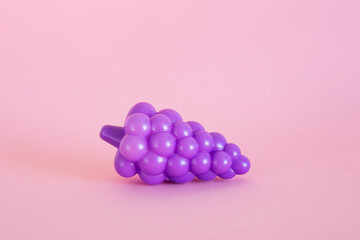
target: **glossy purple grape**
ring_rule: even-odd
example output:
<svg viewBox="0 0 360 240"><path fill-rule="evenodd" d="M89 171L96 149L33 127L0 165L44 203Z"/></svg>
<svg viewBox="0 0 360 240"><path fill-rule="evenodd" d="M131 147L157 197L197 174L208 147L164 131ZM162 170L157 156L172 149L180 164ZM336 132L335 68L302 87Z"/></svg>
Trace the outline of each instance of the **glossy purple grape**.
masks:
<svg viewBox="0 0 360 240"><path fill-rule="evenodd" d="M169 178L172 182L181 184L182 183L186 183L192 181L195 177L194 173L188 172L184 175L179 177L169 177Z"/></svg>
<svg viewBox="0 0 360 240"><path fill-rule="evenodd" d="M170 118L163 114L156 114L152 116L150 120L151 124L152 134L155 134L161 132L171 132L172 130L172 123L170 119Z"/></svg>
<svg viewBox="0 0 360 240"><path fill-rule="evenodd" d="M167 162L167 158L159 155L155 153L152 151L148 151L148 152L142 159L137 162L140 169L143 172L150 175L157 175L164 172L166 168Z"/></svg>
<svg viewBox="0 0 360 240"><path fill-rule="evenodd" d="M157 113L163 114L169 117L172 122L174 123L178 121L182 121L182 118L180 114L176 111L172 109L164 109L160 111Z"/></svg>
<svg viewBox="0 0 360 240"><path fill-rule="evenodd" d="M199 145L199 151L204 151L211 152L214 147L214 142L213 138L211 134L203 130L199 130L194 134L194 138L197 142Z"/></svg>
<svg viewBox="0 0 360 240"><path fill-rule="evenodd" d="M148 116L148 117L152 117L156 112L155 108L150 104L145 102L141 102L136 104L130 109L130 110L127 115L127 117L133 114L134 113L142 113Z"/></svg>
<svg viewBox="0 0 360 240"><path fill-rule="evenodd" d="M199 123L195 121L188 121L187 123L190 125L193 131L193 133L195 133L200 130L205 130L205 128Z"/></svg>
<svg viewBox="0 0 360 240"><path fill-rule="evenodd" d="M205 173L196 175L196 177L203 181L208 181L214 179L217 175L213 172L210 170L206 172Z"/></svg>
<svg viewBox="0 0 360 240"><path fill-rule="evenodd" d="M189 159L184 158L177 154L174 154L169 158L167 163L166 170L165 172L168 177L178 177L182 176L189 171L190 164Z"/></svg>
<svg viewBox="0 0 360 240"><path fill-rule="evenodd" d="M114 166L117 173L123 177L128 178L133 176L136 175L137 171L134 162L131 162L125 159L122 155L119 150L116 153L116 154L114 162Z"/></svg>
<svg viewBox="0 0 360 240"><path fill-rule="evenodd" d="M223 151L217 151L212 154L212 163L211 170L218 175L226 172L230 169L232 164L232 160L230 155Z"/></svg>
<svg viewBox="0 0 360 240"><path fill-rule="evenodd" d="M171 109L163 109L157 113L154 107L148 103L142 102L133 106L130 110L125 121L124 127L106 125L101 129L100 136L103 140L114 146L118 149L114 161L115 169L120 176L127 177L132 177L137 173L142 181L148 184L158 184L167 179L175 183L183 183L191 181L195 176L204 181L208 181L213 179L217 176L223 179L230 179L237 175L246 174L250 168L250 163L249 159L242 155L239 147L235 144L227 142L224 136L216 132L208 133L200 123L193 121L183 122L182 118L179 113Z"/></svg>
<svg viewBox="0 0 360 240"><path fill-rule="evenodd" d="M219 175L220 178L225 179L230 179L236 176L236 173L235 172L231 167L227 172L220 174Z"/></svg>
<svg viewBox="0 0 360 240"><path fill-rule="evenodd" d="M170 157L174 152L176 145L176 139L174 135L170 133L165 132L161 132L155 134L150 137L149 144L149 148L157 154L166 157Z"/></svg>
<svg viewBox="0 0 360 240"><path fill-rule="evenodd" d="M154 185L162 183L166 178L165 174L162 173L158 175L150 175L145 173L141 171L140 170L139 175L140 179L144 182L150 185Z"/></svg>
<svg viewBox="0 0 360 240"><path fill-rule="evenodd" d="M210 134L212 135L214 142L214 146L213 151L222 151L225 147L227 143L226 139L225 138L222 134L215 132L211 132Z"/></svg>
<svg viewBox="0 0 360 240"><path fill-rule="evenodd" d="M131 115L126 119L124 127L125 127L125 133L130 135L134 135L141 136L145 137L150 134L151 131L150 118L146 115L142 113L135 113Z"/></svg>
<svg viewBox="0 0 360 240"><path fill-rule="evenodd" d="M119 149L122 155L128 160L134 162L139 160L144 157L147 152L148 148L146 139L143 137L131 135L125 135L122 139L120 143Z"/></svg>
<svg viewBox="0 0 360 240"><path fill-rule="evenodd" d="M185 158L190 159L196 156L198 152L199 146L199 145L193 137L186 137L181 139L177 142L176 151L179 155Z"/></svg>
<svg viewBox="0 0 360 240"><path fill-rule="evenodd" d="M195 157L191 159L190 164L190 170L195 174L202 174L208 171L210 171L209 170L211 166L211 155L207 152L199 152Z"/></svg>
<svg viewBox="0 0 360 240"><path fill-rule="evenodd" d="M188 123L181 121L179 121L174 123L172 133L173 131L174 136L178 139L185 138L183 137L188 137L193 135L193 133L192 129Z"/></svg>
<svg viewBox="0 0 360 240"><path fill-rule="evenodd" d="M236 174L240 175L244 174L248 172L250 168L250 162L248 158L242 155L241 154L240 158L234 160L232 165L232 169L236 172Z"/></svg>
<svg viewBox="0 0 360 240"><path fill-rule="evenodd" d="M231 156L233 160L236 159L240 158L241 154L241 150L240 149L237 145L232 143L229 143L225 146L224 151L227 153Z"/></svg>

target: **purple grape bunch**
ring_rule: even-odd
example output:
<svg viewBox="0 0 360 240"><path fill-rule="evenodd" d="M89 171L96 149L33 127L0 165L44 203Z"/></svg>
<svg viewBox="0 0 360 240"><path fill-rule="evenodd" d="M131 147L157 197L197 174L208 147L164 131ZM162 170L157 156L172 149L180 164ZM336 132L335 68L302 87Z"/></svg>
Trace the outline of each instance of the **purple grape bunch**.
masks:
<svg viewBox="0 0 360 240"><path fill-rule="evenodd" d="M213 179L217 176L223 179L230 179L237 175L241 175L247 173L250 168L250 162L248 158L241 154L240 148L235 143L228 143L222 134L215 132L207 132L200 123L193 121L184 122L179 113L171 109L166 109L156 112L155 108L149 103L141 102L133 106L130 110L125 121L124 127L105 125L100 132L100 137L105 141L118 148L116 153L114 165L117 173L123 177L128 178L138 174L141 180L146 183L152 185L161 183L167 179L175 183L183 183L190 182L196 177L204 181L208 181Z"/></svg>

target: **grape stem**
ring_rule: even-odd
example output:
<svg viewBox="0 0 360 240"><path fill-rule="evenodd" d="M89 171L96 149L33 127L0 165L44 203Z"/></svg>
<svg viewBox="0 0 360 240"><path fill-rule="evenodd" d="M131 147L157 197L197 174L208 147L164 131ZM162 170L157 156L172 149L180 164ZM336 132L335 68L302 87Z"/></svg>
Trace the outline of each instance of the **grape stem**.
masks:
<svg viewBox="0 0 360 240"><path fill-rule="evenodd" d="M99 135L101 139L102 139L106 142L117 148L119 148L120 142L121 140L124 136L125 135L123 127L119 127L110 125L106 125L102 127L102 128Z"/></svg>

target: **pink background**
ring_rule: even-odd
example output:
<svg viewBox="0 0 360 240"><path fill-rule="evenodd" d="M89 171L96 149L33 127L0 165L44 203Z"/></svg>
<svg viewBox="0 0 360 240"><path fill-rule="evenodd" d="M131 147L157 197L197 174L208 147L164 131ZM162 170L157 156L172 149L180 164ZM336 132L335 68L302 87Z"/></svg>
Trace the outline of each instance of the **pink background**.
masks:
<svg viewBox="0 0 360 240"><path fill-rule="evenodd" d="M360 239L360 163L360 32L359 1L330 0L286 1L132 1L38 0L28 1L10 0L0 4L0 239L290 239ZM253 163L249 174L229 181L215 180L208 182L194 181L184 185L166 184L151 186L141 184L137 177L123 180L113 169L114 148L99 139L98 134L103 124L122 125L127 111L138 101L148 101L158 109L170 107L179 111L185 120L198 120L209 130L223 133L229 141L237 143Z"/></svg>

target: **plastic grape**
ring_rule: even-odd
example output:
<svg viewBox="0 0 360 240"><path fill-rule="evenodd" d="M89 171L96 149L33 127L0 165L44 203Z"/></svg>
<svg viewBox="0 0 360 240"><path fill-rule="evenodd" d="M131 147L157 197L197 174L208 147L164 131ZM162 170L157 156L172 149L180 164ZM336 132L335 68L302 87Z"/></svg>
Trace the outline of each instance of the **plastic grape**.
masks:
<svg viewBox="0 0 360 240"><path fill-rule="evenodd" d="M199 145L193 137L186 137L181 139L177 142L176 151L179 155L189 159L197 155L199 147Z"/></svg>
<svg viewBox="0 0 360 240"><path fill-rule="evenodd" d="M180 121L176 122L175 122L173 126L173 133L177 139L180 139L186 137L190 137L194 134L193 133L191 126L188 123Z"/></svg>
<svg viewBox="0 0 360 240"><path fill-rule="evenodd" d="M173 154L168 160L166 170L166 175L172 177L178 177L182 176L188 172L190 167L190 163L189 159L184 158L177 154Z"/></svg>
<svg viewBox="0 0 360 240"><path fill-rule="evenodd" d="M206 152L199 152L198 155L191 159L191 165L190 163L191 169L191 171L195 174L201 174L206 172L210 169L211 165L211 157L210 153Z"/></svg>
<svg viewBox="0 0 360 240"><path fill-rule="evenodd" d="M162 114L156 114L152 116L150 120L151 124L152 134L154 134L160 132L171 132L172 130L172 123L170 119L166 115Z"/></svg>
<svg viewBox="0 0 360 240"><path fill-rule="evenodd" d="M217 151L219 152L214 152L212 155L212 164L211 169L214 173L219 174L225 173L226 172L230 169L232 164L232 160L230 155L223 151Z"/></svg>
<svg viewBox="0 0 360 240"><path fill-rule="evenodd" d="M167 179L175 183L184 183L192 181L196 177L203 181L210 181L218 176L222 179L229 179L233 178L237 175L242 175L248 172L250 168L250 160L242 154L239 147L233 143L228 143L224 136L220 133L214 132L208 133L200 123L193 121L184 122L180 114L174 110L170 109L164 109L158 112L155 109L151 104L144 102L140 102L131 108L126 118L124 127L120 127L108 125L103 126L100 133L102 139L118 149L115 156L114 165L116 171L121 177L130 178L137 174L144 183L152 185L159 184Z"/></svg>
<svg viewBox="0 0 360 240"><path fill-rule="evenodd" d="M196 140L199 145L199 151L205 151L210 152L214 147L214 140L211 134L207 132L204 130L198 130L194 135L195 140Z"/></svg>
<svg viewBox="0 0 360 240"><path fill-rule="evenodd" d="M170 133L165 132L161 132L155 134L150 137L149 144L151 150L152 150L159 155L166 157L170 157L174 152L176 144L176 138Z"/></svg>
<svg viewBox="0 0 360 240"><path fill-rule="evenodd" d="M142 113L134 113L127 118L125 122L125 134L133 135L137 136L141 136L145 137L150 134L151 131L150 118L146 115Z"/></svg>

